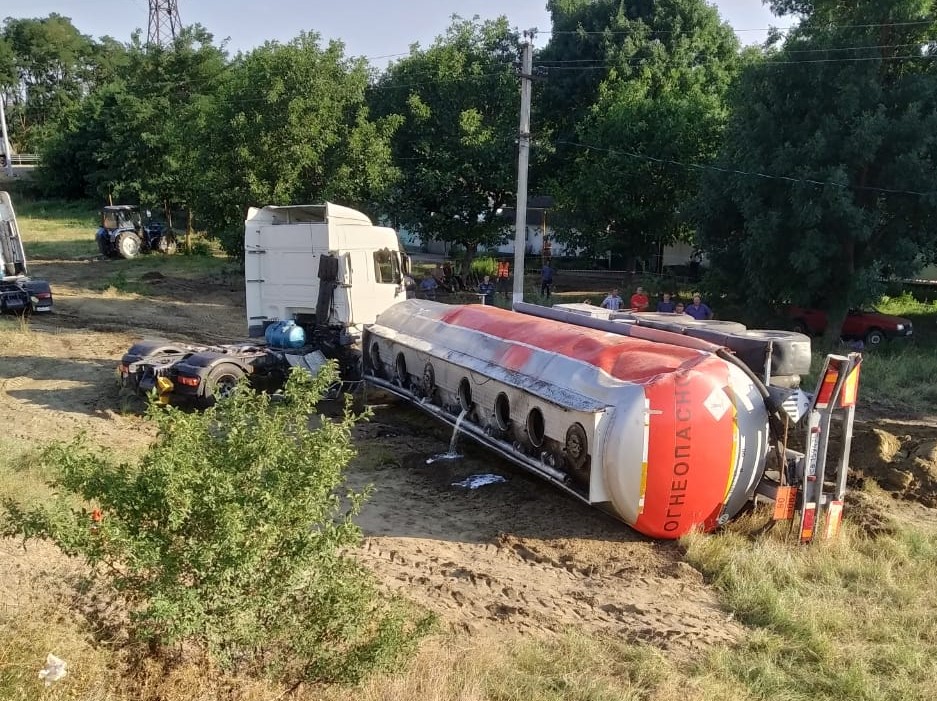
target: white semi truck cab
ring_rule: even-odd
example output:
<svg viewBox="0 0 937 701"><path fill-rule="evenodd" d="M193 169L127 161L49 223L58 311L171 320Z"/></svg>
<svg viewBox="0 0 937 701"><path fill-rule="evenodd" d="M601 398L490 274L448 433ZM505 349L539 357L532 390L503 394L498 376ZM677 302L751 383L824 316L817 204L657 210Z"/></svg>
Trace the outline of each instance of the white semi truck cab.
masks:
<svg viewBox="0 0 937 701"><path fill-rule="evenodd" d="M267 326L278 321L293 320L304 327L342 327L355 339L359 339L364 325L372 324L380 313L406 297L406 282L410 263L394 229L374 225L367 216L353 209L330 203L321 205L271 206L250 209L245 224L245 285L249 337L262 337Z"/></svg>

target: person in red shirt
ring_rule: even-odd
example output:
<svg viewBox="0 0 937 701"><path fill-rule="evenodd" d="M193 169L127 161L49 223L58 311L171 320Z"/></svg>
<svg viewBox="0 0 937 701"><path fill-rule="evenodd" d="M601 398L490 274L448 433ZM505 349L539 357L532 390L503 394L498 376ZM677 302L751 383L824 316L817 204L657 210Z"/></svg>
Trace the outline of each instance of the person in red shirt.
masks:
<svg viewBox="0 0 937 701"><path fill-rule="evenodd" d="M649 304L649 299L644 290L640 285L630 299L630 308L639 311L647 311Z"/></svg>

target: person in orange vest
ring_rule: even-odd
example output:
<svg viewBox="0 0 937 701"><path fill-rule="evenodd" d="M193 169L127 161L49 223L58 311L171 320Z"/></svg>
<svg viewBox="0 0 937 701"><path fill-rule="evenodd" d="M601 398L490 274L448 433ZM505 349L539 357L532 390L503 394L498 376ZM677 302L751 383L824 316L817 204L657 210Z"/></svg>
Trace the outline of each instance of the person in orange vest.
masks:
<svg viewBox="0 0 937 701"><path fill-rule="evenodd" d="M510 289L509 281L510 275L510 264L507 260L503 260L498 261L497 270L497 281L498 291L506 298L508 297Z"/></svg>

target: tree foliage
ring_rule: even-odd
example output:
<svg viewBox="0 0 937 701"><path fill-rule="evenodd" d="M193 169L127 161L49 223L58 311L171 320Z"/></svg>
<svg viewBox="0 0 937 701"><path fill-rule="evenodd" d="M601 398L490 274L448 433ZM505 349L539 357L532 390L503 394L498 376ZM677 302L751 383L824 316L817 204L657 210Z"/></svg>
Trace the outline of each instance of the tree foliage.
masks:
<svg viewBox="0 0 937 701"><path fill-rule="evenodd" d="M109 57L98 65L97 70L104 83L59 120L59 129L44 142L39 182L47 192L72 196L91 195L98 199L168 206L187 204L191 200L197 161L193 149L195 141L188 126L193 112L207 93L212 92L227 66L224 52L212 44L212 36L201 27L186 28L170 50L145 48L137 35L126 48L106 42L98 46L97 53Z"/></svg>
<svg viewBox="0 0 937 701"><path fill-rule="evenodd" d="M198 136L192 152L198 155L191 179L198 184L194 199L200 216L210 230L231 232L223 242L230 253L241 254L243 222L247 206L280 205L329 200L358 207L376 199L395 175L388 140L396 122L392 119L371 120L364 96L370 73L363 59L345 59L343 46L336 41L321 49L316 34L303 34L287 44L271 42L235 59L211 96L204 100L189 122L189 129Z"/></svg>
<svg viewBox="0 0 937 701"><path fill-rule="evenodd" d="M412 48L409 56L390 66L371 92L370 102L376 114L401 121L392 139L393 157L400 170L400 179L381 201L382 208L401 226L429 240L440 240L463 246L470 259L480 245L499 244L512 223L499 216L498 210L514 203L516 188L516 143L518 120L519 89L515 68L518 57L518 37L503 18L494 21L466 20L455 17L444 36L439 37L429 49Z"/></svg>
<svg viewBox="0 0 937 701"><path fill-rule="evenodd" d="M44 460L57 475L55 486L60 498L27 511L7 502L13 532L32 538L50 538L68 554L82 557L130 603L132 634L154 647L192 641L211 652L220 663L247 671L265 671L292 682L304 679L355 680L370 669L395 659L428 626L428 620L415 621L400 606L381 604L370 576L343 552L361 537L353 520L366 495L342 490L345 468L354 453L349 434L357 418L348 407L340 420L320 417L317 428L309 429L309 416L338 375L331 365L315 378L297 370L289 377L282 402L243 387L202 414L152 405L147 415L159 428L159 437L137 465L121 463L81 441L51 446Z"/></svg>
<svg viewBox="0 0 937 701"><path fill-rule="evenodd" d="M710 161L716 155L727 114L725 95L739 63L739 46L731 27L720 21L716 9L701 0L672 0L625 3L566 1L550 3L556 26L569 33L557 33L537 60L548 67L549 77L544 94L544 115L553 115L553 129L564 168L554 168L553 187L571 225L566 238L591 248L643 256L660 246L690 235L681 210L698 188L698 172L683 165Z"/></svg>
<svg viewBox="0 0 937 701"><path fill-rule="evenodd" d="M806 13L783 46L746 69L732 100L733 117L719 163L731 172L711 172L699 204L701 241L717 269L721 285L764 304L785 301L819 305L831 313L830 336L836 338L847 309L871 298L882 275L911 275L937 251L932 225L936 200L932 186L937 156L937 76L934 69L934 3L930 0L867 0L846 4L829 0L773 2L776 11Z"/></svg>
<svg viewBox="0 0 937 701"><path fill-rule="evenodd" d="M7 18L0 33L0 88L4 93L13 144L21 151L29 151L36 148L44 136L60 116L80 101L83 95L93 84L93 41L76 29L68 18L53 13L44 18Z"/></svg>

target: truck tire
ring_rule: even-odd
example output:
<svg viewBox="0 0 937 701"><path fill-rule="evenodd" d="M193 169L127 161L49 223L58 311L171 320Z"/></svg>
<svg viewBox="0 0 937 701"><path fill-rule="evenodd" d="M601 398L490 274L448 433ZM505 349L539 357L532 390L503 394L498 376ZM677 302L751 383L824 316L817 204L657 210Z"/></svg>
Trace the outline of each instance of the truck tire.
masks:
<svg viewBox="0 0 937 701"><path fill-rule="evenodd" d="M201 405L208 407L214 404L217 398L229 396L236 389L239 382L246 374L243 369L233 363L221 363L211 369L201 387L200 394Z"/></svg>
<svg viewBox="0 0 937 701"><path fill-rule="evenodd" d="M142 242L140 238L135 232L126 231L119 234L116 244L117 251L122 258L127 259L132 259L138 256L141 251Z"/></svg>

